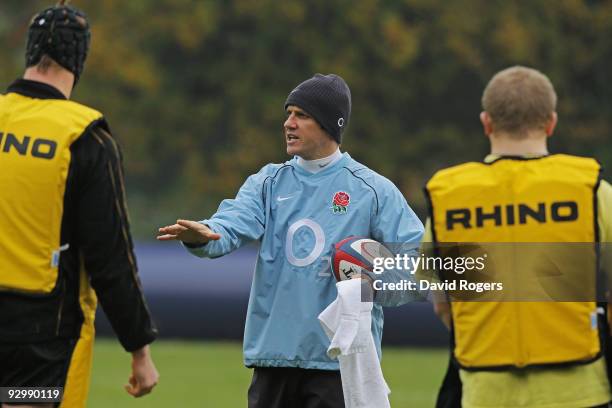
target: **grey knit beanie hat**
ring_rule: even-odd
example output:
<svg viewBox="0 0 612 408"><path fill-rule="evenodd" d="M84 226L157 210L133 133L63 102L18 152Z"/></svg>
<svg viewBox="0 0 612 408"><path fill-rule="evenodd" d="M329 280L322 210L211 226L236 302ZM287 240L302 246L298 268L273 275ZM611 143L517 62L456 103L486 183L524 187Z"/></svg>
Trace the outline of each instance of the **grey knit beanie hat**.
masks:
<svg viewBox="0 0 612 408"><path fill-rule="evenodd" d="M311 78L298 85L288 96L285 103L285 109L290 105L297 106L313 117L330 136L339 143L341 143L342 134L348 125L351 111L351 95L349 87L341 77L333 74L323 75L317 73Z"/></svg>

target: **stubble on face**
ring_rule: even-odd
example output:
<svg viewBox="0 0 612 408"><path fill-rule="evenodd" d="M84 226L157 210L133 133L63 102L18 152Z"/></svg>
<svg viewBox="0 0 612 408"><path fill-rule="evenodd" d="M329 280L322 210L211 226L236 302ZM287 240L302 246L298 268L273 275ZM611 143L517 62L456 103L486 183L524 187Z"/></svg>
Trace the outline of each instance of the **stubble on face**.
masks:
<svg viewBox="0 0 612 408"><path fill-rule="evenodd" d="M325 157L333 153L338 146L325 131L320 126L313 117L297 106L291 105L287 107L287 117L284 126L284 132L287 149L287 154L294 156L299 156L306 160L312 160Z"/></svg>

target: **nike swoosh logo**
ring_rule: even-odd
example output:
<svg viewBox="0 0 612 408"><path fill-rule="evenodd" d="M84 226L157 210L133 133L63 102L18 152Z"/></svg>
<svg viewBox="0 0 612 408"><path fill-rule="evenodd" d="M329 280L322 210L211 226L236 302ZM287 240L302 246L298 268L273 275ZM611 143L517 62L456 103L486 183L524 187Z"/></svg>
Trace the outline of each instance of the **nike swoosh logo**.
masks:
<svg viewBox="0 0 612 408"><path fill-rule="evenodd" d="M278 196L277 199L278 202L284 201L289 199L293 197L294 196L290 196L284 197Z"/></svg>

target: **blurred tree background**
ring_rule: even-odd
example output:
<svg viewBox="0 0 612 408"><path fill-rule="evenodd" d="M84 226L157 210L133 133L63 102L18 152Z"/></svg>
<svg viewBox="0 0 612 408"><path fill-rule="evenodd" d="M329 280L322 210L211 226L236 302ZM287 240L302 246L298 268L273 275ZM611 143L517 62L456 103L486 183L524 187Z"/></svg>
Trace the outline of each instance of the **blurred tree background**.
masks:
<svg viewBox="0 0 612 408"><path fill-rule="evenodd" d="M559 126L551 142L551 151L595 156L606 166L612 165L611 127L612 1L599 0L518 1L484 0L321 0L298 1L250 0L75 0L71 3L85 10L92 24L92 46L86 70L72 98L103 111L123 148L131 216L135 236L143 240L155 236L157 226L173 222L177 217L204 218L212 213L222 198L232 197L246 177L266 163L287 161L282 133L284 98L298 83L317 72L341 74L349 84L353 94L353 111L343 146L352 156L396 182L421 217L425 214L421 188L435 170L464 161L481 160L489 147L479 125L480 97L485 84L496 71L511 65L524 64L544 71L555 85L559 96ZM33 14L53 2L34 0L0 0L0 81L6 85L22 74L27 26Z"/></svg>

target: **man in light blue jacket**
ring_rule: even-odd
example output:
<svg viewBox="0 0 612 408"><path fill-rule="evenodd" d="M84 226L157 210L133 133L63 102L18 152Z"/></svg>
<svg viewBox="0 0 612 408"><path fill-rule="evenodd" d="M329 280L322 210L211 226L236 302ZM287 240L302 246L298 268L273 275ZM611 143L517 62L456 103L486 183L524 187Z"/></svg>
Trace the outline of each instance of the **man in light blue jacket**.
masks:
<svg viewBox="0 0 612 408"><path fill-rule="evenodd" d="M424 227L393 183L340 151L341 135L348 125L351 108L351 93L344 80L339 76L318 74L298 85L289 95L285 103L286 117L284 131L288 154L295 157L282 164L269 164L247 179L235 198L224 200L213 217L200 221L178 220L176 224L159 229L159 240L181 240L193 255L212 258L220 257L252 241L260 241L260 247L248 307L244 339L244 361L246 366L255 368L248 396L249 408L299 407L344 407L338 362L330 359L326 353L329 342L316 317L338 296L330 265L332 245L349 236L365 236L381 242L402 244L405 252L418 247ZM381 304L373 308L372 332L380 355L383 319ZM382 281L397 281L409 278L409 271L391 271L381 275ZM394 306L406 301L405 296L376 296L383 306Z"/></svg>

